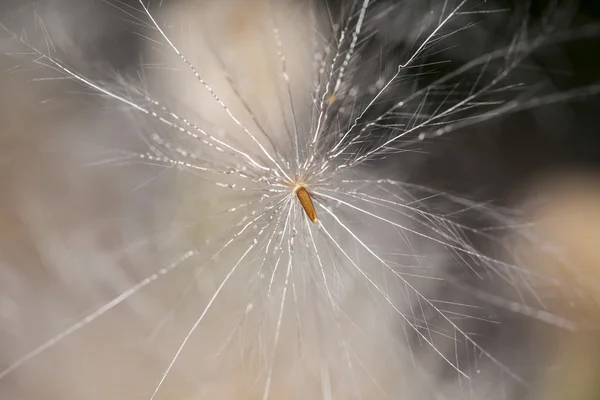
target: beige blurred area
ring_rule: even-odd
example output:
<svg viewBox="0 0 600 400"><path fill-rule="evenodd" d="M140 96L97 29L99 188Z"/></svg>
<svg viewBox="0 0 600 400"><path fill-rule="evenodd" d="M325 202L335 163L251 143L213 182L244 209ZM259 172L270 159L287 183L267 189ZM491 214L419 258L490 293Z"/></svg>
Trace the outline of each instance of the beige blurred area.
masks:
<svg viewBox="0 0 600 400"><path fill-rule="evenodd" d="M533 267L542 274L550 270L556 274L559 285L552 290L563 290L549 296L548 311L565 316L578 325L577 331L570 333L561 333L555 337L550 337L543 328L538 333L540 341L547 341L547 357L553 364L547 377L541 381L534 399L555 400L571 399L588 400L600 398L600 186L600 174L596 171L577 169L563 169L539 176L528 189L529 198L543 199L541 203L535 202L536 206L529 209L530 216L535 222L533 233L537 240L535 245L530 245L526 251Z"/></svg>
<svg viewBox="0 0 600 400"><path fill-rule="evenodd" d="M165 263L156 253L156 241L146 233L158 231L157 215L151 210L161 200L156 185L139 186L153 178L155 173L131 163L119 165L121 154L114 149L134 151L139 144L128 114L106 103L100 96L40 64L48 64L47 60L39 60L15 40L0 41L0 370L4 370L16 361L121 293ZM101 399L111 392L112 398L126 398L124 393L141 392L153 384L164 363L145 356L133 345L141 337L147 338L156 325L147 323L149 314L164 315L166 311L143 295L139 300L129 302L100 323L52 346L0 380L0 399L26 400ZM117 159L96 167L95 161ZM110 389L102 393L96 391L100 384ZM170 298L166 290L158 294Z"/></svg>

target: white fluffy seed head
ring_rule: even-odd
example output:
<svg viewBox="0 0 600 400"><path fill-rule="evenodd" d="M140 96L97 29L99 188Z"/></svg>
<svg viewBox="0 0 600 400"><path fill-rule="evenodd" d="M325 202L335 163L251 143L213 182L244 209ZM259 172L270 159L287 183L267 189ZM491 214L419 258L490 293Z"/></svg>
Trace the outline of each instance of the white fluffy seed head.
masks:
<svg viewBox="0 0 600 400"><path fill-rule="evenodd" d="M536 284L550 282L553 274L538 276L500 251L483 253L476 240L502 248L503 235L488 225L515 226L517 222L496 209L430 188L403 182L399 173L371 162L403 152L406 145L428 140L530 104L506 101L510 76L536 42L520 36L508 47L479 56L422 88L410 83L426 70L421 57L444 49L443 39L457 33L457 19L489 10L468 8L469 1L446 2L416 19L423 33L407 35L408 51L398 64L375 67L368 40L382 33L373 26L383 14L377 3L363 0L343 8L342 18L310 1L187 1L149 9L144 1L132 9L113 2L145 29L143 84L108 85L85 76L28 42L20 43L59 73L77 81L88 91L105 96L110 106L82 124L58 124L60 134L70 131L65 149L77 149L59 170L62 177L91 159L120 167L64 179L75 184L76 201L57 196L68 205L85 203L84 188L111 201L110 212L65 209L32 201L18 207L43 259L41 271L48 269L55 282L22 277L15 257L6 257L0 315L6 321L8 344L23 330L32 335L12 349L1 348L9 366L0 368L0 393L27 398L129 399L142 393L145 398L253 399L464 398L503 398L497 384L508 390L524 380L514 359L490 350L470 332L472 320L496 326L490 304L567 327L567 321L534 312L529 300L537 295ZM311 223L297 195L298 187L307 189L319 219ZM93 139L120 147L107 157L95 141L93 155L80 150ZM479 226L470 226L455 216L475 210ZM56 222L71 212L77 216L71 226ZM484 286L469 286L475 278L497 289L497 293ZM119 162L140 162L142 171Z"/></svg>

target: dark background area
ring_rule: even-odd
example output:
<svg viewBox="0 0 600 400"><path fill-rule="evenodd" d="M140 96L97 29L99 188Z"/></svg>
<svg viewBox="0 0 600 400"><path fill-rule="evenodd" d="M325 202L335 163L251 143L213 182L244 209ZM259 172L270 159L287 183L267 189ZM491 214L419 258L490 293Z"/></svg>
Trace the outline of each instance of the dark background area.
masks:
<svg viewBox="0 0 600 400"><path fill-rule="evenodd" d="M573 103L571 108L577 120L577 125L569 137L560 146L563 153L560 162L589 168L600 169L600 96L596 95ZM600 84L600 36L592 39L576 40L560 45L560 51L568 63L568 70L562 71L560 78L556 78L558 87L563 90L595 84ZM575 29L587 25L600 25L600 0L580 0L578 9L574 9L574 14L570 26ZM541 18L545 10L555 4L561 5L575 3L571 1L536 0L532 2L532 18ZM541 65L551 70L554 59L541 60Z"/></svg>
<svg viewBox="0 0 600 400"><path fill-rule="evenodd" d="M580 112L579 116L582 120L581 126L586 128L581 132L575 132L573 136L573 158L579 162L600 168L600 99L596 98L588 102L582 102L578 106ZM572 83L577 86L592 83L600 83L600 37L596 39L572 43L566 46L566 52L573 65ZM577 23L589 23L600 24L600 1L594 0L583 0L577 18Z"/></svg>

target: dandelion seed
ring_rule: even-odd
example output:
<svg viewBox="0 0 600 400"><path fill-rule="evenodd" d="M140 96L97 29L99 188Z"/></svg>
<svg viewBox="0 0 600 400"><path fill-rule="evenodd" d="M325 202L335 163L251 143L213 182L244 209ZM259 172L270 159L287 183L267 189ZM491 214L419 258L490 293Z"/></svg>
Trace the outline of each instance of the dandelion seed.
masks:
<svg viewBox="0 0 600 400"><path fill-rule="evenodd" d="M294 190L306 214L310 220L315 224L318 220L315 208L310 195L304 186L298 184Z"/></svg>
<svg viewBox="0 0 600 400"><path fill-rule="evenodd" d="M407 183L377 165L379 159L401 160L407 147L495 117L542 104L568 100L570 94L525 101L501 97L521 87L508 81L526 57L544 41L517 36L508 46L466 61L450 72L430 71L434 79L419 81L436 64L427 58L446 49L445 40L473 25L471 19L486 13L485 3L466 0L445 1L441 7L431 7L415 38L398 57L381 45L379 58L369 56L374 36L383 1L349 1L339 19L328 8L322 25L313 2L296 2L292 13L280 11L280 2L272 1L253 16L258 22L240 14L239 32L244 50L204 43L223 32L194 31L201 17L193 16L190 41L177 37L189 28L169 23L145 1L139 0L139 10L111 0L106 0L152 32L151 47L165 64L171 56L182 70L164 75L165 98L149 89L113 87L99 83L21 39L26 48L49 67L140 116L153 130L142 134L148 146L139 154L125 156L166 172L177 168L189 180L172 190L186 201L201 191L202 205L180 205L186 225L181 229L186 256L152 274L106 304L0 370L0 384L61 342L65 342L153 285L164 285L169 276L192 265L195 273L185 284L200 286L198 299L177 303L191 308L190 322L168 341L174 343L148 385L152 400L167 398L181 369L191 373L193 382L228 382L216 396L201 388L193 398L320 398L329 400L392 397L414 385L428 398L442 398L438 386L419 381L433 378L419 370L422 360L435 371L456 374L462 399L479 396L473 377L498 374L508 381L526 384L520 373L471 332L472 324L502 325L486 313L491 305L557 325L559 320L525 304L531 296L538 299L535 282L549 283L550 278L537 276L525 266L481 252L477 240L504 250L506 246L494 230L470 225L462 215L473 211L478 222L512 228L517 224L495 208L427 187ZM449 272L452 263L468 278L514 291L516 300L470 288ZM305 45L307 31L313 35L308 56L289 44L290 37ZM469 295L443 298L453 288L465 288ZM290 36L289 27L304 18L311 21ZM191 104L179 104L173 93L192 96ZM252 51L256 22L260 48ZM395 10L411 2L397 2L389 8ZM472 307L465 298L481 301ZM469 17L465 26L456 19Z"/></svg>

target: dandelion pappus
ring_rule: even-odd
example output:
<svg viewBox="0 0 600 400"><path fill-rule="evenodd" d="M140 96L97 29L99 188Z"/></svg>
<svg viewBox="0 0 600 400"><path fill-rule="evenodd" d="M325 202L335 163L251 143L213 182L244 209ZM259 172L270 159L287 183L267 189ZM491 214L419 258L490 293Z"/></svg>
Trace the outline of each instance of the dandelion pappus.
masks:
<svg viewBox="0 0 600 400"><path fill-rule="evenodd" d="M188 378L193 394L180 396L204 399L249 398L301 400L307 398L340 400L395 397L438 398L440 388L428 374L423 380L418 367L456 376L458 399L475 398L486 390L480 375L502 375L502 389L520 380L518 366L508 364L471 332L471 321L494 324L485 291L463 290L465 281L519 292L513 304L524 305L523 294L536 289L526 267L482 252L473 239L497 246L496 225L513 226L513 221L490 206L426 186L404 183L404 172L424 168L404 163L404 148L434 142L435 138L529 105L509 98L520 86L509 79L536 42L524 34L497 51L482 45L483 54L457 63L456 70L444 72L444 63L428 59L452 47L454 37L477 28L474 19L496 12L487 2L467 1L424 2L411 0L386 4L387 0L340 2L343 13L315 7L316 1L284 0L255 2L206 0L187 0L172 8L145 1L125 12L147 36L147 57L140 73L143 85L106 84L94 81L34 47L28 48L41 61L131 114L144 141L140 154L124 153L147 168L150 182L157 171L168 176L177 212L173 229L156 228L160 250L176 261L155 271L145 264L143 280L57 336L0 370L0 379L20 371L61 340L65 345L89 323L102 324L102 315L143 295L151 285L182 296L174 311L149 323L159 331L147 353L157 358L157 372L144 374L144 388L131 392L150 391L152 399L165 399L180 388L178 377ZM378 21L393 11L390 36L407 27L411 32L388 48ZM119 384L94 383L85 387L102 398L121 398L110 391ZM123 252L112 258L131 259L136 247L125 240ZM141 356L123 368L139 372L145 365ZM173 285L169 278L186 273L184 285ZM400 162L401 168L388 168L379 160ZM460 176L467 168L451 164ZM471 226L467 213L482 226ZM120 9L123 1L106 0ZM164 293L156 290L153 301Z"/></svg>

